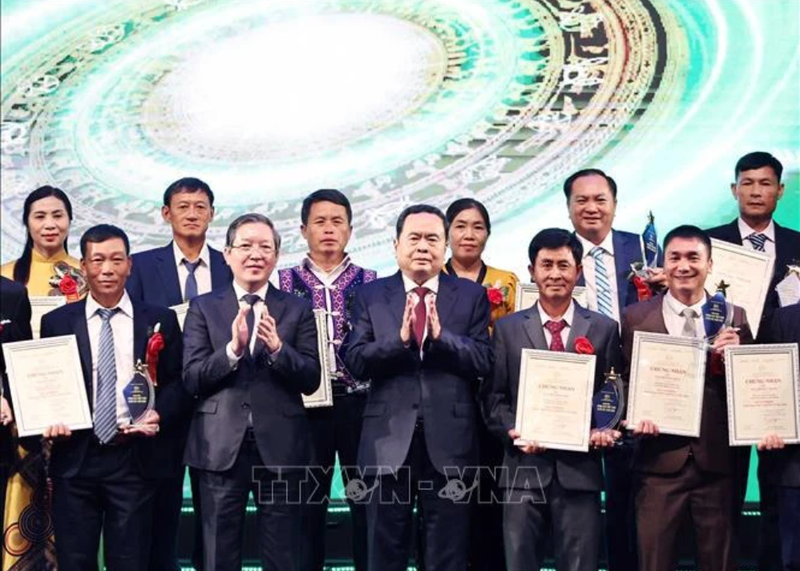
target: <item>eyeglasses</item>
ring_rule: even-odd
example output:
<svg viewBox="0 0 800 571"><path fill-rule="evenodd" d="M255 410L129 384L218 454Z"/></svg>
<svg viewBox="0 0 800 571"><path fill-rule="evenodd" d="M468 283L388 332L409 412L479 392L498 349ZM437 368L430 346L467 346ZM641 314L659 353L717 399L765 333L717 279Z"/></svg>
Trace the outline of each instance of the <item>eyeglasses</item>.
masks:
<svg viewBox="0 0 800 571"><path fill-rule="evenodd" d="M256 251L265 256L269 256L275 252L275 249L270 245L265 245L257 246L247 243L236 245L232 245L229 247L231 250L238 249L243 255L248 256L252 254Z"/></svg>

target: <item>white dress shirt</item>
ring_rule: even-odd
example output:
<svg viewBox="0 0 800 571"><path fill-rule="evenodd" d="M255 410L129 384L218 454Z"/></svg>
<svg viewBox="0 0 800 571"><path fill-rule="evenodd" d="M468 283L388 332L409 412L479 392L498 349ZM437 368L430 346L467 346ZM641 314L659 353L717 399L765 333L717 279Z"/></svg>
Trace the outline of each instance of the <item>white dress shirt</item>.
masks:
<svg viewBox="0 0 800 571"><path fill-rule="evenodd" d="M134 342L133 309L128 293L124 292L117 306L119 310L109 320L113 334L116 374L116 399L117 421L119 428L131 424L131 418L122 392L133 377L134 371ZM100 335L103 320L97 312L102 307L90 294L86 299L85 313L90 343L92 363L93 409L96 413L97 381Z"/></svg>
<svg viewBox="0 0 800 571"><path fill-rule="evenodd" d="M554 318L548 315L537 300L536 306L541 320L544 335L549 349L552 342L552 334L544 325L549 321L557 322L563 320L567 323L560 333L563 345L566 349L570 331L574 318L574 303L570 303L568 308L564 315L560 317Z"/></svg>
<svg viewBox="0 0 800 571"><path fill-rule="evenodd" d="M250 353L253 354L255 345L257 338L256 332L258 324L265 307L265 297L270 283L268 283L263 286L253 293L259 296L260 299L251 307L254 315L254 326L253 331L249 331L249 343ZM250 305L242 298L249 293L234 280L233 286L240 308L247 307ZM226 347L226 352L229 362L234 368L244 354L244 351L241 356L236 356L232 348L232 342L229 342ZM273 357L279 352L277 351L270 356Z"/></svg>
<svg viewBox="0 0 800 571"><path fill-rule="evenodd" d="M764 244L764 252L775 258L776 253L775 230L774 220L770 220L769 224L761 233L751 228L741 217L738 220L738 226L742 241L743 246L752 250L756 250L751 241L746 238L752 234L763 233L767 238Z"/></svg>
<svg viewBox="0 0 800 571"><path fill-rule="evenodd" d="M683 336L683 331L685 318L682 312L685 308L689 307L695 311L694 325L696 338L705 338L705 330L702 318L702 307L706 302L706 297L705 293L697 303L690 306L685 305L674 297L669 290L666 292L662 305L662 312L664 320L668 333L673 336Z"/></svg>
<svg viewBox="0 0 800 571"><path fill-rule="evenodd" d="M210 292L212 288L212 283L210 267L210 253L207 243L204 243L199 255L200 264L196 268L194 273L198 289L198 295ZM173 240L173 252L178 275L178 280L181 293L181 298L185 300L185 283L189 273L188 269L184 264L185 256L178 246ZM191 262L198 260L188 260Z"/></svg>
<svg viewBox="0 0 800 571"><path fill-rule="evenodd" d="M420 301L419 297L413 290L418 287L424 287L429 289L431 291L426 296L426 300L432 297L435 304L436 296L438 293L439 277L438 273L424 283L420 286L413 281L412 279L401 273L406 294L411 294L415 299L415 307ZM428 335L427 309L426 312L426 323L423 332L423 345ZM420 355L422 355L422 349L420 346Z"/></svg>
<svg viewBox="0 0 800 571"><path fill-rule="evenodd" d="M620 313L613 240L613 232L609 232L605 238L598 246L603 249L602 257L608 278L611 295L612 318L620 324ZM583 247L582 269L586 285L587 301L588 309L598 312L597 297L597 289L595 275L595 260L590 253L595 244L575 233Z"/></svg>

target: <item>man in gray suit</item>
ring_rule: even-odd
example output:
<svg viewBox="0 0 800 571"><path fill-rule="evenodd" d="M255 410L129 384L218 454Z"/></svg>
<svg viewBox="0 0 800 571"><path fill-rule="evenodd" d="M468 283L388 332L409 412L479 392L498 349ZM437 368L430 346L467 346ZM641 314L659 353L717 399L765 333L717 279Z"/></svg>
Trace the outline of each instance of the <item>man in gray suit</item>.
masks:
<svg viewBox="0 0 800 571"><path fill-rule="evenodd" d="M505 443L504 470L501 474L500 486L504 491L504 541L508 570L539 569L544 559L543 540L552 533L557 567L561 571L595 571L598 567L601 522L600 497L603 481L601 462L597 448L611 446L621 434L615 430L591 430L591 451L586 453L548 450L536 443L514 446L514 440L520 436L515 426L521 349L532 349L575 352L578 339L586 352L594 353L596 357L595 393L602 387L607 371L620 369L621 351L617 324L614 320L580 306L571 299L581 269L582 245L572 233L561 229L546 229L535 235L529 246L530 274L540 291L540 298L532 308L501 318L494 328L495 368L485 405L489 429Z"/></svg>

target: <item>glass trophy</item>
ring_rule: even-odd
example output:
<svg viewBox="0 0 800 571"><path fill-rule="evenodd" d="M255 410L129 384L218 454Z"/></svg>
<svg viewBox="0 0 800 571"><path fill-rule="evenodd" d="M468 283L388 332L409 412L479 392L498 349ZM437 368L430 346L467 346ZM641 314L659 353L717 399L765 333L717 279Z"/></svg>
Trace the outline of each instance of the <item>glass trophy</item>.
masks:
<svg viewBox="0 0 800 571"><path fill-rule="evenodd" d="M724 280L717 284L717 292L711 297L710 297L702 307L702 315L704 328L706 335L706 341L711 344L724 327L728 327L732 324L733 318L733 307L726 299L726 291L730 284L725 283Z"/></svg>
<svg viewBox="0 0 800 571"><path fill-rule="evenodd" d="M155 405L155 388L146 365L139 360L134 367L134 373L132 378L122 391L128 411L131 417L133 426L140 425L142 421L149 411L153 410Z"/></svg>
<svg viewBox="0 0 800 571"><path fill-rule="evenodd" d="M605 374L605 382L601 388L593 397L592 411L594 428L598 430L609 430L616 429L622 417L624 406L624 395L621 377L612 368L611 371Z"/></svg>
<svg viewBox="0 0 800 571"><path fill-rule="evenodd" d="M654 217L651 210L648 215L648 222L642 235L642 239L644 260L644 268L654 268L657 266L658 250L658 246L657 235L654 223Z"/></svg>

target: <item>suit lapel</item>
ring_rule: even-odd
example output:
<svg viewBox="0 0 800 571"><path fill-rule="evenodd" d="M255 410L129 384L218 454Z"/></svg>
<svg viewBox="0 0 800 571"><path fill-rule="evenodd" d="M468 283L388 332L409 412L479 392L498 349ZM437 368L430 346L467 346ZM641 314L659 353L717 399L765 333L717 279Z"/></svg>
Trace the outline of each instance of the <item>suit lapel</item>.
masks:
<svg viewBox="0 0 800 571"><path fill-rule="evenodd" d="M72 330L76 337L82 366L89 404L92 409L94 401L92 372L93 364L92 355L86 316L86 302L85 299L70 306L73 310L72 319Z"/></svg>
<svg viewBox="0 0 800 571"><path fill-rule="evenodd" d="M404 313L406 296L401 273L398 271L395 275L387 279L385 287L384 294L389 310L395 321L398 329L401 327L403 314Z"/></svg>
<svg viewBox="0 0 800 571"><path fill-rule="evenodd" d="M155 253L155 268L163 286L168 305L173 305L182 303L183 299L181 293L177 268L174 257L172 253L172 242Z"/></svg>
<svg viewBox="0 0 800 571"><path fill-rule="evenodd" d="M591 313L584 309L576 303L573 302L574 311L573 318L573 322L571 325L565 350L567 351L571 351L575 344L575 340L580 337L588 337L588 333L591 326Z"/></svg>
<svg viewBox="0 0 800 571"><path fill-rule="evenodd" d="M146 360L146 348L148 324L148 319L146 311L138 304L133 303L133 322L134 344L134 360L141 360L143 364Z"/></svg>
<svg viewBox="0 0 800 571"><path fill-rule="evenodd" d="M524 329L529 338L534 349L542 350L546 350L549 348L543 331L543 326L539 314L537 302L534 306L524 311L525 316Z"/></svg>
<svg viewBox="0 0 800 571"><path fill-rule="evenodd" d="M778 281L783 279L787 266L793 262L792 257L792 251L791 244L792 236L782 227L775 223L775 249L776 255L774 271L773 275Z"/></svg>
<svg viewBox="0 0 800 571"><path fill-rule="evenodd" d="M630 292L629 282L625 277L630 270L630 264L642 260L640 243L635 239L612 230L612 241L614 249L614 255L618 301L621 315L624 308L627 306L628 296Z"/></svg>
<svg viewBox="0 0 800 571"><path fill-rule="evenodd" d="M669 334L663 316L663 311L664 295L661 295L655 298L655 303L653 303L653 309L645 319L640 329L657 333Z"/></svg>
<svg viewBox="0 0 800 571"><path fill-rule="evenodd" d="M457 293L458 287L457 280L460 278L455 278L445 274L441 274L439 282L439 290L436 297L436 309L441 323L448 323L449 316L457 299Z"/></svg>
<svg viewBox="0 0 800 571"><path fill-rule="evenodd" d="M226 271L227 265L221 252L209 247L209 251L210 269L212 285L212 290L222 287L230 282L230 277Z"/></svg>

